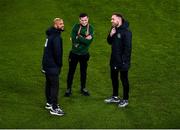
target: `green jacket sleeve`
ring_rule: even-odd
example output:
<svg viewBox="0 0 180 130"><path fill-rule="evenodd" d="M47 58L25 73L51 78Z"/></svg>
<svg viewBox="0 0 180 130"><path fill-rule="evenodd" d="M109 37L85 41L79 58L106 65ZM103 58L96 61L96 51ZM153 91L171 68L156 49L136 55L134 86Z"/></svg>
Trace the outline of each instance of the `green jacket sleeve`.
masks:
<svg viewBox="0 0 180 130"><path fill-rule="evenodd" d="M79 36L78 35L78 40L82 43L86 45L89 45L93 40L93 35L94 31L92 26L90 26L90 31L89 29L90 33L89 31L90 34L88 34L92 36L92 39L86 39L85 37Z"/></svg>
<svg viewBox="0 0 180 130"><path fill-rule="evenodd" d="M77 38L77 33L78 29L77 31L78 25L77 24L75 25L74 26L71 33L71 39L73 44L80 42L79 41Z"/></svg>

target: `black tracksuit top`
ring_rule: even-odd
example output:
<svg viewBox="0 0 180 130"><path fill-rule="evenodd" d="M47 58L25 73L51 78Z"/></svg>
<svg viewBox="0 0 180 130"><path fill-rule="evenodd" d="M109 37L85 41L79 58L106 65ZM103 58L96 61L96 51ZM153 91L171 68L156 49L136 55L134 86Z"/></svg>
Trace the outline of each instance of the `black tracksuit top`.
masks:
<svg viewBox="0 0 180 130"><path fill-rule="evenodd" d="M116 32L111 38L110 33L107 38L107 42L111 45L111 53L110 66L115 69L118 69L124 71L128 71L128 70L130 67L131 54L132 46L132 34L130 30L128 28L129 25L128 22L125 21L120 27L116 28Z"/></svg>
<svg viewBox="0 0 180 130"><path fill-rule="evenodd" d="M61 31L56 29L57 28L52 27L50 28L46 31L46 33L47 37L45 45L43 58L42 62L43 70L44 70L46 74L51 75L55 75L59 74L60 70L62 66L62 61L63 49L62 44Z"/></svg>

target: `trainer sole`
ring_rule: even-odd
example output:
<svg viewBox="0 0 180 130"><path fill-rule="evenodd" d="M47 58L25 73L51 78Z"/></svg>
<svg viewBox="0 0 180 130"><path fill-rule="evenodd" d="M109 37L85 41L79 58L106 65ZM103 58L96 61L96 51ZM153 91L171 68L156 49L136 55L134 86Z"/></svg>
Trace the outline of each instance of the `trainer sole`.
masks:
<svg viewBox="0 0 180 130"><path fill-rule="evenodd" d="M58 116L63 116L65 114L58 114L50 111L50 114Z"/></svg>

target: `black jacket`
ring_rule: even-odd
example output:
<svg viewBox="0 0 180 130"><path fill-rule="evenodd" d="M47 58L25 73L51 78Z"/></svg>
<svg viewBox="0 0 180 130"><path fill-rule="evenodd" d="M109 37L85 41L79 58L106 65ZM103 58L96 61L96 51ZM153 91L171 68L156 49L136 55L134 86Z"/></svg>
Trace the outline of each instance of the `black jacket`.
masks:
<svg viewBox="0 0 180 130"><path fill-rule="evenodd" d="M110 44L112 49L110 62L110 66L115 69L118 69L123 71L127 71L130 67L131 52L132 46L132 34L130 30L128 28L129 25L128 22L125 21L120 27L116 28L116 32L111 38L110 34L108 35L107 40L109 44Z"/></svg>
<svg viewBox="0 0 180 130"><path fill-rule="evenodd" d="M60 70L62 66L62 61L63 49L62 44L61 31L54 28L55 27L50 27L52 28L49 28L46 32L47 37L45 45L43 58L42 63L43 70L44 70L46 74L51 75L56 75L60 73Z"/></svg>

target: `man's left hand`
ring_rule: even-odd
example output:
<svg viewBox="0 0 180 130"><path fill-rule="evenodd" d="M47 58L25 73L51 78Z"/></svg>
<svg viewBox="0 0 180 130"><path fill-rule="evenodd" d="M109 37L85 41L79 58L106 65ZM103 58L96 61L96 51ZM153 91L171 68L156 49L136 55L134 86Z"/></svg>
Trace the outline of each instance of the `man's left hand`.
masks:
<svg viewBox="0 0 180 130"><path fill-rule="evenodd" d="M93 36L89 35L85 37L87 38L85 39L91 40L93 38L91 37Z"/></svg>

